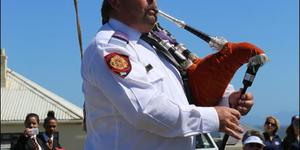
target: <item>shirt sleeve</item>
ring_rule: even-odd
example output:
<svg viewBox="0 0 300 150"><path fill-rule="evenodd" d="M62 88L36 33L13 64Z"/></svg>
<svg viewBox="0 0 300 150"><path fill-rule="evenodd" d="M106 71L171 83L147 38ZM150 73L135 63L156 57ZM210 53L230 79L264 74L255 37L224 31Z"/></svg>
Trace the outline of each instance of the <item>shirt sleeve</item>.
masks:
<svg viewBox="0 0 300 150"><path fill-rule="evenodd" d="M103 50L98 46L94 46L97 52L87 60L84 61L84 65L89 67L83 72L85 72L84 76L90 80L106 97L125 119L136 128L145 130L164 137L181 137L210 132L218 131L219 125L217 111L212 107L198 107L191 105L182 106L174 102L157 87L163 79L159 75L150 77L147 73L144 65L132 57L129 57L131 66L132 68L129 74L124 78L121 77L113 73L106 64L104 58L110 50L121 53L125 55L130 55L123 49L119 47L117 48L107 48Z"/></svg>
<svg viewBox="0 0 300 150"><path fill-rule="evenodd" d="M232 93L235 91L234 88L235 87L231 84L229 84L225 90L225 91L221 100L218 105L221 106L225 106L229 107L229 97L231 94Z"/></svg>

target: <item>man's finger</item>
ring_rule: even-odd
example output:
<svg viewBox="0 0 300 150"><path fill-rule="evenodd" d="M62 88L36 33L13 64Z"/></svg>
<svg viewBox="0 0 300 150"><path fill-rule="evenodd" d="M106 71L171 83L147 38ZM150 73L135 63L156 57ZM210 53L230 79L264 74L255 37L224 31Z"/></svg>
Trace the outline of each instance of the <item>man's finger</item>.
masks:
<svg viewBox="0 0 300 150"><path fill-rule="evenodd" d="M227 127L237 132L242 133L243 133L243 129L239 126L239 121L237 120L233 121L235 120L230 120L232 121L228 122L226 127Z"/></svg>
<svg viewBox="0 0 300 150"><path fill-rule="evenodd" d="M240 112L239 111L235 109L231 109L231 114L237 118L239 120L241 116Z"/></svg>
<svg viewBox="0 0 300 150"><path fill-rule="evenodd" d="M253 105L255 103L253 101L249 100L241 100L240 102L239 100L239 105L245 107L249 107Z"/></svg>
<svg viewBox="0 0 300 150"><path fill-rule="evenodd" d="M233 130L229 128L225 127L225 131L224 132L229 135L235 138L240 140L242 138L241 133L236 132Z"/></svg>
<svg viewBox="0 0 300 150"><path fill-rule="evenodd" d="M243 100L248 100L246 99L250 100L248 99L253 99L253 95L250 93L246 93L242 95L241 98Z"/></svg>
<svg viewBox="0 0 300 150"><path fill-rule="evenodd" d="M238 107L238 111L243 115L248 113L249 111L250 110L246 107Z"/></svg>

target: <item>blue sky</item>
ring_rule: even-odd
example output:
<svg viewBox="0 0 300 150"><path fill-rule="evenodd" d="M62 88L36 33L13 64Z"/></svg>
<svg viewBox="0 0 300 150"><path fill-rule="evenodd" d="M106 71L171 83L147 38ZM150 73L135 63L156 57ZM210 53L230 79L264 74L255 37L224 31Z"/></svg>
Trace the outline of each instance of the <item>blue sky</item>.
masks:
<svg viewBox="0 0 300 150"><path fill-rule="evenodd" d="M245 1L235 0L223 1L211 0L207 1L193 0L186 1L172 0L159 0L158 4L160 9L196 28L211 35L221 36L230 41L237 42L245 41L250 42L265 50L271 61L260 69L252 86L247 90L255 95L255 104L251 112L246 116L242 118L242 122L253 124L263 124L266 115L273 115L279 118L282 124L288 124L292 115L299 114L299 0L252 0ZM84 101L81 89L80 62L80 56L77 36L75 14L73 0L53 0L49 1L31 0L22 1L12 0L1 0L1 48L5 48L8 56L8 67L81 107ZM89 43L101 25L100 9L102 0L79 0L79 9L84 48ZM207 44L193 35L160 17L159 22L166 28L183 44L199 56L203 57L214 52ZM244 65L236 74L232 82L237 89L242 87L242 80L246 69Z"/></svg>

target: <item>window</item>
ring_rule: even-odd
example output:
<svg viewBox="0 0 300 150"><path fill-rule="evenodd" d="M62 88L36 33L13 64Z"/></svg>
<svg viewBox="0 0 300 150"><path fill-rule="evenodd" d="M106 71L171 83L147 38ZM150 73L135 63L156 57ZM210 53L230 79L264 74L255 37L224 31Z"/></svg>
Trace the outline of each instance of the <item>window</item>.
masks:
<svg viewBox="0 0 300 150"><path fill-rule="evenodd" d="M217 147L211 136L208 134L200 134L196 136L196 149L217 149Z"/></svg>
<svg viewBox="0 0 300 150"><path fill-rule="evenodd" d="M11 143L16 143L19 137L22 133L1 133L1 150L9 150L11 147Z"/></svg>

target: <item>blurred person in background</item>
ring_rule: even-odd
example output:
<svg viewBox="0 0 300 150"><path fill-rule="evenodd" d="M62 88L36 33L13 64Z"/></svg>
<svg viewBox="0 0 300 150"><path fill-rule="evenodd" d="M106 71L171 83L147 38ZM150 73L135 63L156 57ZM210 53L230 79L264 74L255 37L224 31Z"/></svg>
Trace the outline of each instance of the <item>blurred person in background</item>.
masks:
<svg viewBox="0 0 300 150"><path fill-rule="evenodd" d="M44 120L44 122L43 126L45 130L45 132L38 135L38 136L43 142L43 149L46 150L53 150L62 149L59 143L58 139L57 134L55 134L57 131L57 118L56 120L54 111L48 111L47 116Z"/></svg>
<svg viewBox="0 0 300 150"><path fill-rule="evenodd" d="M264 150L282 150L282 143L281 139L278 135L277 132L280 127L279 121L273 116L268 116L265 121L264 126L264 130L263 134L265 141L265 143L263 144L267 145L264 147Z"/></svg>
<svg viewBox="0 0 300 150"><path fill-rule="evenodd" d="M264 141L264 139L260 132L256 130L251 130L247 131L243 136L242 141L243 146L243 150L263 150L264 146L265 146Z"/></svg>
<svg viewBox="0 0 300 150"><path fill-rule="evenodd" d="M43 144L41 139L38 138L37 135L39 132L38 128L39 124L39 117L37 114L33 113L29 113L28 115L27 113L24 123L25 127L24 134L21 135L18 140L16 144L12 144L12 150L42 150L42 146L41 145Z"/></svg>
<svg viewBox="0 0 300 150"><path fill-rule="evenodd" d="M300 137L299 122L299 115L292 116L291 123L286 130L286 136L283 141L282 145L284 150L300 150Z"/></svg>

